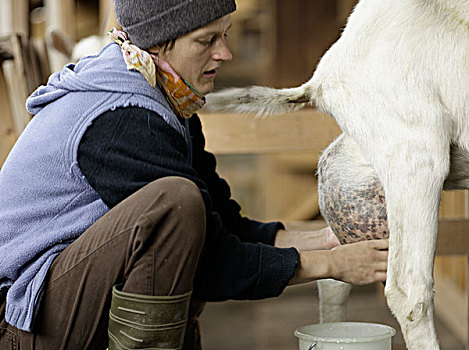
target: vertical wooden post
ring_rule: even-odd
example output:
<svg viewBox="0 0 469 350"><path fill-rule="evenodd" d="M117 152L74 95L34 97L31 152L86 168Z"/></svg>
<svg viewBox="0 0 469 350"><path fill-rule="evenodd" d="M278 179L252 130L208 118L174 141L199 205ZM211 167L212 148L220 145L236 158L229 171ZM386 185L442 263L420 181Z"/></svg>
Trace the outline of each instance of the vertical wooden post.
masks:
<svg viewBox="0 0 469 350"><path fill-rule="evenodd" d="M11 113L13 117L14 127L16 135L20 134L29 121L31 117L25 108L25 102L31 90L33 81L29 80L29 88L28 85L28 77L26 73L24 57L27 56L26 47L25 47L21 37L17 35L10 35L5 37L0 37L1 42L3 43L6 49L13 57L11 61L6 61L3 65L5 80L7 83L7 89L10 103Z"/></svg>
<svg viewBox="0 0 469 350"><path fill-rule="evenodd" d="M335 1L325 0L312 1L308 0L276 0L277 43L275 69L272 73L272 80L268 84L276 86L297 86L309 79L322 55L340 35L340 29L336 22L337 10Z"/></svg>
<svg viewBox="0 0 469 350"><path fill-rule="evenodd" d="M47 26L54 28L62 33L67 37L74 41L77 39L76 26L76 20L75 15L76 11L76 0L44 0L44 6L46 10ZM63 68L63 66L69 62L69 58L55 51L52 50L48 52L50 67L52 72L59 71Z"/></svg>
<svg viewBox="0 0 469 350"><path fill-rule="evenodd" d="M27 36L29 33L29 0L1 0L0 23L0 35L15 33Z"/></svg>
<svg viewBox="0 0 469 350"><path fill-rule="evenodd" d="M434 297L435 311L435 315L440 318L461 343L466 343L469 341L467 337L469 327L466 303L468 298L467 293L467 282L465 270L467 263L468 256L460 255L447 255L443 256L437 256L435 260L434 276L435 280L435 288L436 292ZM446 191L442 193L440 205L440 218L464 218L467 212L467 191Z"/></svg>
<svg viewBox="0 0 469 350"><path fill-rule="evenodd" d="M466 258L466 265L467 269L466 278L466 312L467 330L466 350L469 350L469 255L467 255Z"/></svg>
<svg viewBox="0 0 469 350"><path fill-rule="evenodd" d="M13 145L16 139L8 95L5 78L3 70L3 59L1 51L0 53L0 106L2 106L2 111L0 114L0 168L5 160Z"/></svg>
<svg viewBox="0 0 469 350"><path fill-rule="evenodd" d="M357 0L337 0L337 23L342 26L345 25L346 20L351 12L354 6L357 2Z"/></svg>
<svg viewBox="0 0 469 350"><path fill-rule="evenodd" d="M47 13L48 25L52 26L59 30L73 40L76 40L76 0L45 0L45 6Z"/></svg>
<svg viewBox="0 0 469 350"><path fill-rule="evenodd" d="M466 279L465 287L466 317L466 322L467 326L466 335L466 350L469 350L469 255L466 255ZM465 212L464 214L465 218L469 218L469 192L467 189L464 194L465 203Z"/></svg>
<svg viewBox="0 0 469 350"><path fill-rule="evenodd" d="M114 4L112 0L100 0L99 4L100 24L101 35L105 35L111 28L116 27L120 27L115 17L114 10Z"/></svg>

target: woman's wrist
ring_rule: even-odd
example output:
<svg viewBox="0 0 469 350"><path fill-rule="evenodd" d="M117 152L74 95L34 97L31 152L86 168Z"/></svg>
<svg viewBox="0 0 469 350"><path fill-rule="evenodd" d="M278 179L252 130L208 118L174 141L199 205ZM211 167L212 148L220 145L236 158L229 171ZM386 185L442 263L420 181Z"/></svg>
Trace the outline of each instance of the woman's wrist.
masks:
<svg viewBox="0 0 469 350"><path fill-rule="evenodd" d="M277 231L274 242L274 246L280 248L288 248L293 246L293 245L291 237L286 230L282 229L281 229Z"/></svg>
<svg viewBox="0 0 469 350"><path fill-rule="evenodd" d="M295 274L295 275L289 284L295 284L308 282L320 279L330 278L334 278L336 272L336 267L334 262L333 251L327 250L318 250L316 251L309 251L303 252L299 251L299 265Z"/></svg>
<svg viewBox="0 0 469 350"><path fill-rule="evenodd" d="M340 244L337 238L329 227L328 227L314 231L278 230L274 242L275 247L283 248L294 247L301 251L323 250L328 249L332 249Z"/></svg>

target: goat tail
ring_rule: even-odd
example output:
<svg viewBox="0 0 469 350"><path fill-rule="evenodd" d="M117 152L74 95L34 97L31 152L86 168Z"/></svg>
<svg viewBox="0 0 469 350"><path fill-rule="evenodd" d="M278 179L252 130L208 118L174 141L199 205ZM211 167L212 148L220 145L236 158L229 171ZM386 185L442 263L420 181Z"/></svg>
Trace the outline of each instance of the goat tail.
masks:
<svg viewBox="0 0 469 350"><path fill-rule="evenodd" d="M204 107L204 111L215 112L220 111L245 114L246 113L254 113L258 116L263 115L279 114L300 109L309 105L314 107L314 102L311 92L311 87L306 84L300 87L281 89L277 89L259 86L254 86L242 88L232 88L209 94L206 96L207 102Z"/></svg>

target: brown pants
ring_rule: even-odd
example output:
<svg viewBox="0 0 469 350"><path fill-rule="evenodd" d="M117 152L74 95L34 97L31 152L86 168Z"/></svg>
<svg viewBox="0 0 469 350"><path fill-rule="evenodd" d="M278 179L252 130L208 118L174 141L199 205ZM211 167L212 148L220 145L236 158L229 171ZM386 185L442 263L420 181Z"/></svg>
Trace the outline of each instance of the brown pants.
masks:
<svg viewBox="0 0 469 350"><path fill-rule="evenodd" d="M43 350L66 350L106 349L108 345L107 328L112 286L123 282L123 291L142 295L178 295L192 290L193 281L205 234L205 209L198 187L187 179L168 177L150 183L115 207L93 225L55 259L50 269L43 296L34 324L32 333L21 331L7 324L4 318L5 303L0 301L0 349ZM192 317L188 324L184 349L199 349L200 345L197 317L203 306L194 300L191 306Z"/></svg>

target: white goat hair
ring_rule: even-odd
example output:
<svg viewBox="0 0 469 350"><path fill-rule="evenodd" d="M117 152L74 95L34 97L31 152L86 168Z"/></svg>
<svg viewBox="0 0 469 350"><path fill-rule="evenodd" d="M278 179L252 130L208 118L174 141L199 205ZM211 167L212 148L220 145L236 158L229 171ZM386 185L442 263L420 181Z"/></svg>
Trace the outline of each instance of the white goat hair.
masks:
<svg viewBox="0 0 469 350"><path fill-rule="evenodd" d="M82 58L86 56L98 54L105 45L111 42L111 40L107 35L103 36L99 35L92 35L84 38L77 42L70 39L65 34L54 28L48 28L46 34L48 46L52 48L65 56L69 62L77 62Z"/></svg>
<svg viewBox="0 0 469 350"><path fill-rule="evenodd" d="M240 113L248 113L255 112L258 116L265 115L282 113L300 109L306 106L310 101L310 96L306 94L303 87L287 89L275 89L267 87L257 86L243 88L234 88L226 89L221 93L214 93L206 95L207 104L204 110L213 111L221 111L225 110Z"/></svg>
<svg viewBox="0 0 469 350"><path fill-rule="evenodd" d="M84 38L77 42L74 46L71 54L71 58L72 62L78 62L82 58L86 56L98 54L105 45L111 42L111 39L107 36L92 35L88 37Z"/></svg>
<svg viewBox="0 0 469 350"><path fill-rule="evenodd" d="M384 189L390 238L388 269L385 293L389 307L399 322L408 350L432 350L439 349L433 321L433 266L438 224L438 207L442 189L468 189L469 180L469 0L361 0L354 9L340 38L324 55L311 79L298 88L277 90L260 87L233 89L208 95L206 110L225 110L240 112L271 113L297 109L307 103L333 116L344 133L336 144L354 144L354 147L342 147L340 157L360 158L360 169L342 169L341 179L359 176L364 164L368 164L367 175L362 181L368 181L368 174L378 178Z"/></svg>

